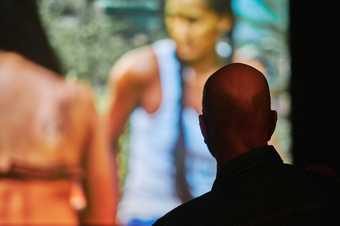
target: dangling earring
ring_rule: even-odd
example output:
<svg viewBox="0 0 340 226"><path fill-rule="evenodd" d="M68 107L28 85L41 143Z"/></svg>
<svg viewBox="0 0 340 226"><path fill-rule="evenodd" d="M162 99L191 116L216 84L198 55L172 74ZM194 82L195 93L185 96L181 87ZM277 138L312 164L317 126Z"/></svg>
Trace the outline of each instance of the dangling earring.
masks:
<svg viewBox="0 0 340 226"><path fill-rule="evenodd" d="M228 37L227 36L223 36L216 42L215 49L218 55L222 58L230 59L232 55L232 48L231 43Z"/></svg>

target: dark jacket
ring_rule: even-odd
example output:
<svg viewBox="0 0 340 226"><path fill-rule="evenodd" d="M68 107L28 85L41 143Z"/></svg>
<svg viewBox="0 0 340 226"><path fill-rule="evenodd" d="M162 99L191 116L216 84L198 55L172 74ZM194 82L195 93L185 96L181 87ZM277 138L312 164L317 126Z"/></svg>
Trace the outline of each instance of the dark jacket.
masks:
<svg viewBox="0 0 340 226"><path fill-rule="evenodd" d="M340 224L327 224L335 219L328 218L337 210L338 192L335 180L307 173L291 165L284 164L275 149L271 145L267 147L250 151L250 152L236 159L229 161L218 173L211 191L180 206L168 213L157 221L153 226L186 226L190 225L201 226L222 226L233 225L237 226L262 225L340 225Z"/></svg>

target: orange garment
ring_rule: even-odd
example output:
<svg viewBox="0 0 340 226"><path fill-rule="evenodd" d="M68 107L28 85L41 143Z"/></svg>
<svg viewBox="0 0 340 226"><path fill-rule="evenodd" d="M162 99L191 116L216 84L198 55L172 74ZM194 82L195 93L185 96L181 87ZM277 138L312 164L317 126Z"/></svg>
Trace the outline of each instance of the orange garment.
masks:
<svg viewBox="0 0 340 226"><path fill-rule="evenodd" d="M21 181L6 179L0 179L0 225L74 225L78 225L78 218L69 201L71 189L70 182L66 181L51 182L41 181Z"/></svg>

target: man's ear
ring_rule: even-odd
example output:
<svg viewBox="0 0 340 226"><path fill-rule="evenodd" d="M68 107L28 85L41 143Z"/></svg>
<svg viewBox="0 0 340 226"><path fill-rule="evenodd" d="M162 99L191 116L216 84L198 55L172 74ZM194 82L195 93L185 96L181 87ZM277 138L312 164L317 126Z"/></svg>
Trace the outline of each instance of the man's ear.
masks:
<svg viewBox="0 0 340 226"><path fill-rule="evenodd" d="M273 110L271 110L270 113L270 119L267 138L268 142L271 138L271 137L275 130L277 121L277 112Z"/></svg>
<svg viewBox="0 0 340 226"><path fill-rule="evenodd" d="M205 119L203 114L202 114L200 115L199 116L199 123L202 135L203 135L205 143L206 143L207 137L207 131Z"/></svg>

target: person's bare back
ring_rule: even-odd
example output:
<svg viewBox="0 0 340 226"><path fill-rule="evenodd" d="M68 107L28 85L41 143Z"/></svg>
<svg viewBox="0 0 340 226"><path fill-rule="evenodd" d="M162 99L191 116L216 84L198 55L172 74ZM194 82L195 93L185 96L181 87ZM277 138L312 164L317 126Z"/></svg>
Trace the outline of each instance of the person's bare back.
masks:
<svg viewBox="0 0 340 226"><path fill-rule="evenodd" d="M0 53L0 181L0 223L22 224L36 224L47 223L73 225L77 225L79 220L77 215L76 206L72 206L71 200L74 190L75 182L82 180L82 176L86 175L84 161L89 153L89 149L94 145L92 139L95 126L96 113L90 89L75 83L66 82L51 71L39 66L16 54L10 53Z"/></svg>
<svg viewBox="0 0 340 226"><path fill-rule="evenodd" d="M66 83L51 72L29 62L22 58L14 56L0 65L0 98L1 110L0 115L1 137L0 148L1 152L0 159L0 170L5 171L13 165L34 168L51 168L62 167L73 168L79 164L81 154L82 145L91 128L91 120L95 115L93 101L91 97L90 91L74 83Z"/></svg>

